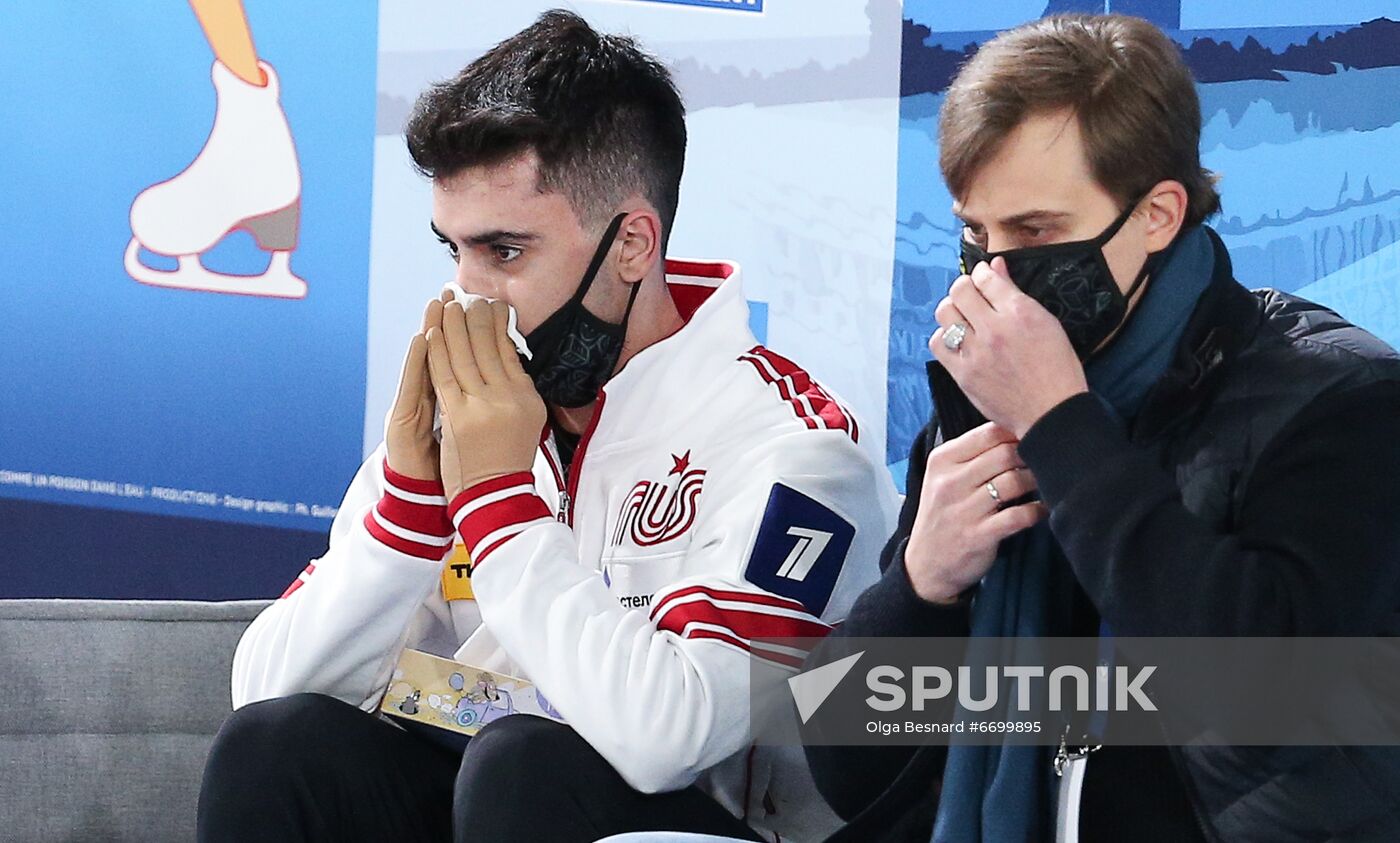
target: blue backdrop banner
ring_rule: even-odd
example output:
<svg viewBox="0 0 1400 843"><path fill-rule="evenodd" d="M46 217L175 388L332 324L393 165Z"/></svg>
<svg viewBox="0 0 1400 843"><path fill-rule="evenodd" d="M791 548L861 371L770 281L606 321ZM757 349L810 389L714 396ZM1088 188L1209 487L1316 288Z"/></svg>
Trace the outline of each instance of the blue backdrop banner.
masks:
<svg viewBox="0 0 1400 843"><path fill-rule="evenodd" d="M360 456L364 408L366 299L377 21L373 3L246 1L246 14L265 77L250 85L217 61L190 6L165 0L114 5L31 3L9 7L0 22L0 75L14 83L0 87L8 153L0 159L0 179L8 196L3 239L12 256L0 287L0 420L0 496L324 531Z"/></svg>

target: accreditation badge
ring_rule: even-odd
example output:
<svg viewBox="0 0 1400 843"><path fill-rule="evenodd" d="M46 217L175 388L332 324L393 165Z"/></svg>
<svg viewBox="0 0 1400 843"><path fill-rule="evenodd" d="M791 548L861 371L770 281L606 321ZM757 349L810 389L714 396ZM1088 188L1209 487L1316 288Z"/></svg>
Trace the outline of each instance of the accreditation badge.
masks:
<svg viewBox="0 0 1400 843"><path fill-rule="evenodd" d="M506 716L517 714L530 714L562 721L562 717L528 680L407 648L402 653L378 710L388 716L449 730L471 736L489 723Z"/></svg>

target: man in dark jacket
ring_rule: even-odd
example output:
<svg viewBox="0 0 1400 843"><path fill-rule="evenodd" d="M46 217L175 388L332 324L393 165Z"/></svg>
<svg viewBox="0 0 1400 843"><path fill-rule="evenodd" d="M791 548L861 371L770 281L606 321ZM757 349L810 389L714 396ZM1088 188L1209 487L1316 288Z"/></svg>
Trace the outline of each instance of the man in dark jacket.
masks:
<svg viewBox="0 0 1400 843"><path fill-rule="evenodd" d="M1367 636L1400 634L1400 358L1388 346L1318 305L1271 290L1251 292L1234 281L1227 251L1203 221L1219 208L1212 175L1199 164L1200 109L1191 77L1170 40L1145 21L1117 16L1067 16L1028 23L983 45L949 89L940 118L941 167L963 223L963 274L937 309L930 373L936 416L913 445L901 525L880 559L884 577L860 598L836 636ZM853 822L843 836L850 840L1023 841L1077 832L1079 841L1255 841L1400 840L1400 754L1388 747L1106 747L1094 753L1069 745L1054 766L1051 747L809 747L814 774L833 808ZM1056 810L1064 764L1078 767L1078 811Z"/></svg>

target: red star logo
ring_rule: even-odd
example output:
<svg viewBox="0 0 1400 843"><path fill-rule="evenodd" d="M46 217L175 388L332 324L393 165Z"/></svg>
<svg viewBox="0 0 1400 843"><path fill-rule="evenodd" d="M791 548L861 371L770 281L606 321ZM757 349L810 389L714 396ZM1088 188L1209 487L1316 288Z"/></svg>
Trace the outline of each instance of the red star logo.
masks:
<svg viewBox="0 0 1400 843"><path fill-rule="evenodd" d="M667 476L678 475L682 475L688 470L690 461L690 452L688 449L683 456L672 455L673 463L673 467Z"/></svg>

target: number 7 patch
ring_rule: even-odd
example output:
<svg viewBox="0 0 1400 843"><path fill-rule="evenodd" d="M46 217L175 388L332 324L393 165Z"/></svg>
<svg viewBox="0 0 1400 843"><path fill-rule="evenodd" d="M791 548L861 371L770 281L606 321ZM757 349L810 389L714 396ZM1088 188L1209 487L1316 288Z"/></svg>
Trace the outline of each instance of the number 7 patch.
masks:
<svg viewBox="0 0 1400 843"><path fill-rule="evenodd" d="M779 482L773 486L745 573L747 581L768 591L800 601L812 615L819 615L825 609L855 535L855 527L843 517L825 505Z"/></svg>

